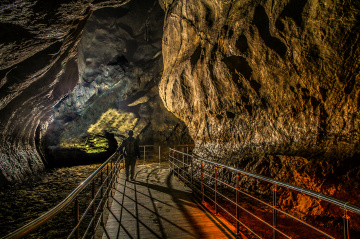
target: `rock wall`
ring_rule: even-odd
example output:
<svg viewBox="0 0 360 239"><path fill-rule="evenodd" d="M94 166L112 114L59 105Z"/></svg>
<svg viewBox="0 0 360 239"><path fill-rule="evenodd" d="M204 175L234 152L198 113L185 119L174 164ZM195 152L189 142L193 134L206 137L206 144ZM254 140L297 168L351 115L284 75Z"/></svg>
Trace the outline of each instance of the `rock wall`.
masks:
<svg viewBox="0 0 360 239"><path fill-rule="evenodd" d="M359 4L352 1L342 4L335 1L213 1L204 1L190 2L177 0L167 7L163 42L164 72L161 84L161 95L168 108L186 123L190 130L193 138L204 147L218 154L225 149L242 154L266 153L310 156L322 154L340 157L349 156L359 152L359 124L360 120L358 112L360 104L359 91Z"/></svg>
<svg viewBox="0 0 360 239"><path fill-rule="evenodd" d="M50 112L56 103L66 94L73 89L78 80L78 71L76 59L77 51L77 45L86 22L94 10L104 7L119 6L129 1L128 0L106 1L99 0L95 1L88 0L76 1L48 1L40 0L34 1L21 0L17 1L1 1L0 6L0 123L0 185L21 180L36 172L44 167L42 151L44 135L49 122Z"/></svg>
<svg viewBox="0 0 360 239"><path fill-rule="evenodd" d="M197 146L196 154L292 183L355 203L359 201L358 197L360 176L359 171L360 89L359 85L360 47L360 4L355 1L342 2L329 0L312 1L302 0L259 0L237 1L209 0L196 1L176 0L160 1L166 13L163 42L164 71L160 85L160 94L167 108L185 122ZM311 205L298 201L294 204L303 205L302 211L310 210Z"/></svg>
<svg viewBox="0 0 360 239"><path fill-rule="evenodd" d="M162 42L163 70L160 85L160 95L166 107L185 123L197 145L196 154L253 171L311 188L352 202L357 201L360 180L359 169L359 33L360 5L357 1L259 0L238 1L212 0L191 1L179 0L158 0L165 12L165 18ZM159 46L150 44L149 23L132 26L116 24L105 29L95 31L99 42L104 35L121 32L120 41L109 49L117 49L100 56L86 55L86 42L80 48L81 61L77 60L77 46L86 23L95 9L108 6L119 6L129 1L68 1L19 0L14 2L2 1L0 7L0 184L18 181L44 167L44 136L52 122L51 132L59 132L65 128L77 133L74 129L90 129L88 124L73 124L74 119L96 125L103 112L101 107L110 102L118 111L126 109L135 129L153 132L170 118L163 114L156 92L154 76L161 72L161 57L156 53ZM82 100L74 102L69 94L76 86ZM151 63L140 60L139 56L147 52L146 59L156 59ZM166 139L171 133L163 131L157 137ZM93 104L98 108L84 109L85 102ZM48 138L56 145L58 136ZM68 113L53 112L54 107ZM144 38L142 43L135 41L135 37ZM180 129L171 119L173 128ZM119 87L113 85L121 78ZM153 125L153 129L148 127L149 121ZM78 83L87 87L80 89ZM61 102L69 103L66 108ZM156 113L149 117L151 111Z"/></svg>
<svg viewBox="0 0 360 239"><path fill-rule="evenodd" d="M49 127L46 141L49 148L49 158L60 163L65 160L88 162L86 154L81 157L74 153L74 149L85 150L89 152L96 152L96 146L89 146L89 141L95 137L104 137L108 133L113 134L119 145L129 130L134 130L135 136L139 136L140 144L151 145L155 144L170 145L188 143L192 142L185 125L164 107L158 92L158 85L163 67L161 51L163 27L164 12L160 7L157 0L134 0L119 8L107 8L96 11L88 21L78 47L79 82L71 93L56 105L52 115L54 120ZM97 139L99 145L102 150L103 142ZM103 159L103 155L99 154Z"/></svg>

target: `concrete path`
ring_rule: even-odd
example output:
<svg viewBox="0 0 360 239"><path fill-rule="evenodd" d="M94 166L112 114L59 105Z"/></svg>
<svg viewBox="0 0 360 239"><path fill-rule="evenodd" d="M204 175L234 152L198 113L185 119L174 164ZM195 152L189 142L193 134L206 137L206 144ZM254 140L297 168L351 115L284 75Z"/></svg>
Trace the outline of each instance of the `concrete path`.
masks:
<svg viewBox="0 0 360 239"><path fill-rule="evenodd" d="M187 238L234 238L234 236L224 224L220 223L211 215L205 211L193 200L190 189L185 186L171 175L167 164L153 164L149 165L137 166L136 171L136 177L135 181L124 181L126 175L121 175L112 204L111 209L102 239L111 238Z"/></svg>

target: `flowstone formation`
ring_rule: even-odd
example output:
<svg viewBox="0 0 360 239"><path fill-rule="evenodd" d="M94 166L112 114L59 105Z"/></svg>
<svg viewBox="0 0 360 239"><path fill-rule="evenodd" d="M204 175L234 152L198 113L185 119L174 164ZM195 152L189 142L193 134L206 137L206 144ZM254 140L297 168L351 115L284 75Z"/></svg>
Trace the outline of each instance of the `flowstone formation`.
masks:
<svg viewBox="0 0 360 239"><path fill-rule="evenodd" d="M357 0L344 2L325 0L318 1L296 0L261 0L240 1L206 0L200 1L169 0L161 2L166 14L164 27L163 48L164 71L160 85L160 94L167 108L185 122L196 145L196 151L198 155L288 182L354 203L359 201L360 178L359 169L360 89L359 85L360 47L360 4ZM299 211L315 215L325 213L328 209L316 203L309 203L305 200L288 200L293 196L285 195L281 202L291 201Z"/></svg>
<svg viewBox="0 0 360 239"><path fill-rule="evenodd" d="M113 7L120 6L129 0L122 0L112 1L100 0L94 1L90 0L72 1L67 0L61 1L48 1L44 0L32 1L28 0L10 1L0 1L0 121L0 185L23 180L28 176L44 168L44 136L48 125L50 113L55 105L62 97L73 89L78 80L78 70L76 61L77 45L86 22L94 10L104 7Z"/></svg>
<svg viewBox="0 0 360 239"><path fill-rule="evenodd" d="M80 159L84 163L89 156L100 158L113 153L117 142L119 145L130 129L134 130L135 136L139 136L140 144L153 145L151 144L170 145L182 143L188 143L192 141L188 134L186 126L177 118L165 108L159 95L157 86L161 77L162 65L161 44L164 13L157 0L149 1L132 0L131 2L117 9L109 8L96 11L88 21L78 48L79 82L75 89L62 100L55 108L53 116L54 120L49 127L46 141L49 146L49 158L57 163L64 163L64 159L75 162ZM111 151L105 155L97 153Z"/></svg>

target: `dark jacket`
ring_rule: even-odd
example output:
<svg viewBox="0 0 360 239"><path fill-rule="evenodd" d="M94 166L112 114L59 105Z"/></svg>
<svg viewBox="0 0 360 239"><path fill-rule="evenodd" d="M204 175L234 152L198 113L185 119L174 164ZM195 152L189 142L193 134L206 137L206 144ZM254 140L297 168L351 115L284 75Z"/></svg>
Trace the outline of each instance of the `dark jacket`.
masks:
<svg viewBox="0 0 360 239"><path fill-rule="evenodd" d="M136 158L134 157L140 158L140 152L138 139L131 136L130 136L121 142L123 143L118 147L117 151L120 152L124 153L124 156L127 158ZM129 151L133 151L134 152L129 152Z"/></svg>

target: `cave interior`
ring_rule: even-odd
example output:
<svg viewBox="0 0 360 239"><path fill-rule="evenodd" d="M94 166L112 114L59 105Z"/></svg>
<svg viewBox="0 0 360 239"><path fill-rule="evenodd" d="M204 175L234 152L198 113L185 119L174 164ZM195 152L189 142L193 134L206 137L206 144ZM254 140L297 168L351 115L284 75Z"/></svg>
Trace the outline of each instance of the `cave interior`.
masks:
<svg viewBox="0 0 360 239"><path fill-rule="evenodd" d="M0 3L0 187L21 183L49 168L100 162L112 155L129 130L133 130L141 144L168 147L179 144L194 144L193 153L204 158L315 191L360 206L360 30L360 5L358 1L339 2L331 0L314 1L302 0L231 0L227 1L209 0L194 1L178 0L92 0L71 1L22 0L16 1L6 0ZM290 193L284 193L279 200L283 208L292 207L299 216L316 218L327 218L342 213L327 206ZM351 228L360 234L360 215L352 215L356 219ZM249 180L242 185L248 189L255 187ZM166 159L168 151L164 150L162 158Z"/></svg>

